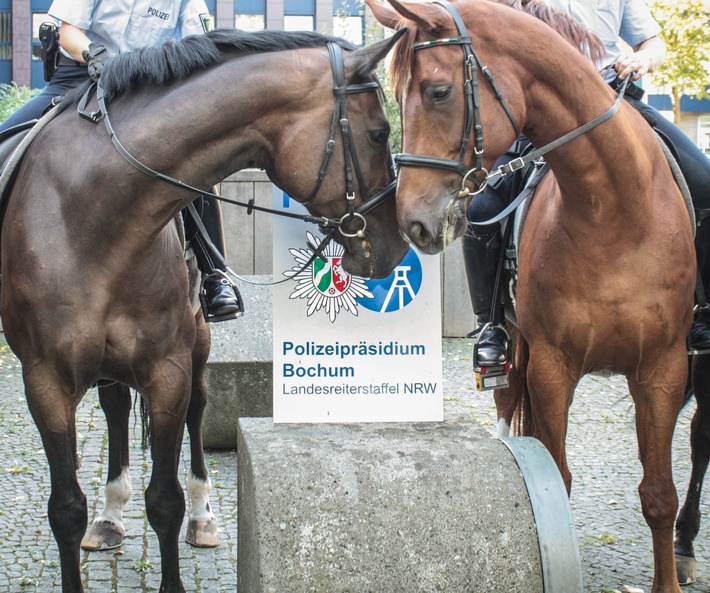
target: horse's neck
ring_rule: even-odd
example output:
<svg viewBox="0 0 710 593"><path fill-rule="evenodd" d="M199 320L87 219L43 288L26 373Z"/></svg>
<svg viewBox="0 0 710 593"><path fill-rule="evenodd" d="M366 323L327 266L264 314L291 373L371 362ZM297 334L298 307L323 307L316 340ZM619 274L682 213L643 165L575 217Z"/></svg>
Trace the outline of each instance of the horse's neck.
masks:
<svg viewBox="0 0 710 593"><path fill-rule="evenodd" d="M563 196L569 196L577 207L598 209L600 205L598 201L599 196L605 196L604 204L607 211L614 208L626 210L633 206L627 195L620 195L619 188L631 182L636 190L636 195L640 200L647 193L643 190L651 187L655 170L659 163L656 158L657 148L651 127L628 104L622 103L618 112L604 123L549 153L546 158L555 174ZM586 123L610 107L611 100L596 102L597 108L590 111L586 106L581 111L581 117L576 117L576 126ZM551 126L550 131L555 138L568 132L570 128ZM534 143L546 142L550 136L546 132L543 139Z"/></svg>
<svg viewBox="0 0 710 593"><path fill-rule="evenodd" d="M548 153L545 157L554 172L563 196L567 196L574 202L571 207L596 211L600 208L599 196L605 196L604 206L607 212L616 208L624 211L632 207L626 196L621 196L617 189L619 185L633 179L642 196L644 186L650 188L659 153L652 129L632 107L622 100L616 113L609 119ZM526 109L525 132L534 145L540 148L602 115L611 108L616 97L609 88L583 57L572 51L568 74L553 63L550 74L538 84L531 85L526 97ZM583 68L581 77L573 74L576 67ZM541 68L539 60L535 60L537 67Z"/></svg>
<svg viewBox="0 0 710 593"><path fill-rule="evenodd" d="M155 169L200 187L209 188L232 173L247 167L267 168L271 164L274 139L287 128L289 112L286 105L303 96L315 84L310 74L294 68L285 68L283 64L289 59L283 56L284 52L259 54L259 67L255 67L250 57L241 58L204 72L178 85L169 93L156 93L150 110L130 108L132 121L130 130L145 130L138 133L138 142L143 145L141 152L148 155ZM279 62L278 75L274 74L271 60ZM170 113L169 117L155 118L155 113Z"/></svg>
<svg viewBox="0 0 710 593"><path fill-rule="evenodd" d="M274 76L267 66L260 69L251 67L249 73L240 72L237 66L228 77L221 66L178 84L168 93L158 89L119 99L109 104L108 110L118 138L133 156L154 170L204 190L208 190L232 173L249 166L268 168L272 158L270 140L277 134L288 129L287 122L273 114L280 111L279 98L290 100L300 87L291 81L290 75ZM151 176L135 171L106 140L105 160L122 181L122 191L115 194L115 208L130 213L135 227L131 233L120 234L116 239L129 252L139 252L154 241L163 228L179 210L196 198L196 194L179 189ZM267 78L284 85L285 92L277 93L274 84L266 85Z"/></svg>

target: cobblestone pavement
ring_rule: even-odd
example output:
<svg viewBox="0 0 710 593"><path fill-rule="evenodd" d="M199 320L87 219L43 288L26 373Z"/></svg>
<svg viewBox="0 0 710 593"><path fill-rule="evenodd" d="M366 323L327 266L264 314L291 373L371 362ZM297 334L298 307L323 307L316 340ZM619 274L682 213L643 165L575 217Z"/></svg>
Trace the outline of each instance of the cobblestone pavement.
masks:
<svg viewBox="0 0 710 593"><path fill-rule="evenodd" d="M568 440L569 461L574 478L571 502L579 540L586 593L611 593L625 585L649 592L652 579L651 535L642 517L636 489L642 475L636 453L633 407L623 379L589 376L580 384L572 407ZM0 337L0 489L4 503L0 508L0 593L60 593L58 556L45 514L49 492L47 464L38 435L25 404L19 365ZM140 427L137 421L132 431L131 454L134 493L126 514L127 539L120 552L83 553L83 574L87 593L140 592L157 591L160 579L157 540L145 517L142 494L148 482L150 454L140 448ZM236 454L230 451L206 451L214 487L211 500L221 528L221 545L215 549L195 549L181 542L181 565L184 584L191 593L236 592L237 529ZM494 432L495 414L491 396L473 391L470 356L472 343L468 340L448 339L444 341L444 385L446 417L467 416ZM107 442L103 417L95 391L90 391L78 411L79 449L83 460L78 478L89 500L91 520L100 501L106 468ZM693 403L682 412L674 442L675 478L680 497L684 497L689 471L689 424L694 408ZM708 496L704 495L702 509L704 521L697 541L700 581L684 589L688 593L710 592L710 551L707 546ZM182 458L183 480L190 454L184 449L188 459Z"/></svg>
<svg viewBox="0 0 710 593"><path fill-rule="evenodd" d="M590 375L583 378L576 391L570 414L567 444L568 463L573 476L571 504L576 526L586 593L611 593L625 586L639 589L646 593L650 592L653 575L653 564L650 532L643 518L637 490L642 474L637 454L633 404L623 377L604 378ZM466 375L471 376L471 360L472 340L449 339L444 342L444 390L447 414L468 414L494 434L496 417L492 396L476 393ZM689 424L696 405L691 401L681 413L675 433L673 447L674 479L681 503L685 496L690 472ZM710 516L708 512L709 497L706 489L703 493L701 508L702 518L700 532L696 542L699 578L698 583L683 588L685 593L706 593L710 591Z"/></svg>
<svg viewBox="0 0 710 593"><path fill-rule="evenodd" d="M0 511L0 569L0 593L61 593L61 584L57 548L49 527L46 512L49 490L48 466L38 433L25 403L19 364L0 337L0 490L3 502ZM148 524L144 511L143 492L148 484L151 463L149 451L141 448L141 427L137 412L131 431L131 472L133 493L125 513L126 539L120 551L83 552L82 559L84 585L87 593L157 592L160 584L158 539ZM221 542L217 549L197 549L184 542L185 520L183 524L180 548L181 573L186 589L191 593L236 592L237 504L236 451L207 451L206 456L213 486L211 504L220 524ZM80 405L77 416L78 446L82 461L78 478L89 502L89 521L100 510L107 467L107 440L104 419L95 390L90 390ZM181 461L182 486L189 466L189 448L184 446Z"/></svg>

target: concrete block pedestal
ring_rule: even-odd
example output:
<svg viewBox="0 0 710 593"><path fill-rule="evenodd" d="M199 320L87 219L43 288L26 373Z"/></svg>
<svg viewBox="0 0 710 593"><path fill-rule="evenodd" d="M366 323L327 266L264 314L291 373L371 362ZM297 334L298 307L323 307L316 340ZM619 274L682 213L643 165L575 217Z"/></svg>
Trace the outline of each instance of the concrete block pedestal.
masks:
<svg viewBox="0 0 710 593"><path fill-rule="evenodd" d="M580 560L569 502L559 472L544 447L533 439L511 439L504 443L470 422L418 424L274 425L270 418L243 418L239 421L238 460L239 533L238 538L238 590L242 593L402 593L442 591L448 593L525 593L582 593Z"/></svg>
<svg viewBox="0 0 710 593"><path fill-rule="evenodd" d="M244 301L245 315L236 319L211 324L212 346L205 374L208 396L203 422L203 436L205 449L234 449L237 445L237 421L239 417L273 416L273 373L272 289L270 285L258 285L239 282L238 287ZM263 283L271 281L271 276L246 276L250 280Z"/></svg>

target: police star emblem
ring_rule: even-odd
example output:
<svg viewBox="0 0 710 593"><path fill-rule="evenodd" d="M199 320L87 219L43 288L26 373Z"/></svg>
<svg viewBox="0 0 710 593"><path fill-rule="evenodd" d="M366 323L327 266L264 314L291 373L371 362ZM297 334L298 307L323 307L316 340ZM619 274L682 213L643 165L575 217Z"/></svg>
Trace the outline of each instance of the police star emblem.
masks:
<svg viewBox="0 0 710 593"><path fill-rule="evenodd" d="M306 249L292 248L288 250L294 258L295 265L283 274L297 283L289 298L293 299L307 299L307 316L309 317L321 310L327 315L332 324L342 310L349 312L354 316L358 316L358 304L356 299L364 297L373 298L364 279L351 275L342 268L343 247L335 242L328 243L319 256L313 259L313 255L320 247L322 240L311 233L306 232Z"/></svg>

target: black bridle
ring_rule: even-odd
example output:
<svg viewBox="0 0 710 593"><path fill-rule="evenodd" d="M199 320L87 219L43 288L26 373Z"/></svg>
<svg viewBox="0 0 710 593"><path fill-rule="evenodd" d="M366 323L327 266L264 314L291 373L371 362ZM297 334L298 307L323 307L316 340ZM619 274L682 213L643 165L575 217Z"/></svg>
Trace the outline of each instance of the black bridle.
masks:
<svg viewBox="0 0 710 593"><path fill-rule="evenodd" d="M618 96L611 108L599 116L548 144L508 163L499 167L490 174L483 166L483 130L480 114L480 99L478 73L479 68L490 85L513 127L517 137L521 135L521 129L497 84L493 75L483 63L472 45L472 40L460 15L454 6L447 0L432 0L449 11L458 31L458 37L443 38L417 42L412 46L415 51L443 45L461 45L464 55L464 91L465 101L464 128L458 160L440 157L403 153L395 156L395 161L398 166L423 167L447 170L459 173L462 177L461 187L456 198L464 198L475 195L483 191L491 178L505 175L522 168L527 164L606 121L617 112L629 80L627 76L618 90ZM466 165L465 156L473 134L473 166ZM471 192L466 186L467 181L474 183L475 189ZM479 178L478 173L484 174Z"/></svg>
<svg viewBox="0 0 710 593"><path fill-rule="evenodd" d="M396 180L392 181L386 188L369 197L357 156L347 111L347 95L362 92L382 92L378 82L372 81L354 85L346 85L342 49L337 43L327 42L334 85L335 105L324 156L314 188L301 204L306 204L315 198L327 173L329 162L335 147L337 131L340 130L343 141L347 212L339 219L292 213L255 205L252 200L246 203L222 197L206 190L195 187L150 168L132 155L119 140L110 121L101 79L90 85L79 104L79 115L95 123L103 119L111 140L117 150L126 161L145 174L174 186L202 196L208 196L223 202L247 208L247 214L259 211L297 219L316 224L326 236L321 245L320 252L332 239L337 230L345 237L366 238L366 215L387 199L394 195ZM353 168L363 200L359 206L355 207L355 192L353 178ZM89 112L86 106L95 92L99 108L95 111ZM361 226L357 231L347 232L344 228L357 221Z"/></svg>

